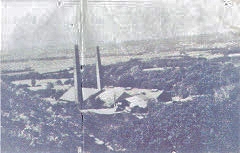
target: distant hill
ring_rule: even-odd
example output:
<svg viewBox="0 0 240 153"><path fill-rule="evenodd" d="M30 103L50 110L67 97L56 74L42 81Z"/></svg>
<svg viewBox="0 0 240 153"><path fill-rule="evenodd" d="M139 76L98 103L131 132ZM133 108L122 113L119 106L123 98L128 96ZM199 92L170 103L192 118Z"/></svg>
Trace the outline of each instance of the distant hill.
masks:
<svg viewBox="0 0 240 153"><path fill-rule="evenodd" d="M102 52L107 54L120 53L129 54L143 52L151 50L163 50L174 49L187 46L182 44L198 41L197 45L202 44L211 44L209 40L209 35L212 35L210 40L221 40L221 43L230 42L239 38L239 20L238 15L240 11L239 5L235 1L230 4L226 4L221 0L215 0L208 2L202 0L189 3L188 0L175 1L169 0L153 1L149 0L145 6L143 3L136 3L129 2L129 7L126 7L126 4L109 2L104 5L97 3L89 2L88 6L86 30L87 36L87 44L90 48L86 54L93 54L91 48L97 45L104 46L104 50ZM7 53L14 54L15 57L27 57L43 55L51 56L51 54L55 55L63 53L67 54L72 52L64 52L72 49L76 39L75 24L75 14L74 7L70 6L66 7L64 5L59 7L55 6L48 10L45 14L37 16L30 12L19 19L9 41L2 50ZM140 39L145 41L138 42ZM223 38L221 34L225 34ZM147 41L144 40L150 40L153 42ZM113 45L108 43L113 43ZM191 48L197 47L193 46ZM194 45L196 44L187 44Z"/></svg>

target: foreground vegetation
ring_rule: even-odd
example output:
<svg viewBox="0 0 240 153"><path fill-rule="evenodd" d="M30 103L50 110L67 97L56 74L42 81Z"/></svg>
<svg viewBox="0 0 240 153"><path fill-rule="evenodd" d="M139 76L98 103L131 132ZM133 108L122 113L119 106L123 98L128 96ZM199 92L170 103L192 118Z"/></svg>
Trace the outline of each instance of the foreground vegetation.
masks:
<svg viewBox="0 0 240 153"><path fill-rule="evenodd" d="M145 62L135 59L125 63L120 63L104 67L104 82L106 85L121 86L128 86L142 88L155 88L171 92L172 98L177 96L182 98L193 97L190 101L186 102L175 101L169 104L152 101L148 103L148 112L144 113L145 117L141 119L137 118L134 113L125 113L106 115L102 115L91 113L84 114L85 140L86 150L90 152L114 152L117 150L130 153L139 152L153 153L156 152L170 152L174 150L178 152L189 153L197 152L201 153L206 152L220 152L224 153L231 152L237 153L240 149L239 141L240 139L239 129L240 125L239 118L240 86L239 77L240 79L239 69L225 59L225 63L214 60L208 60L201 58L195 58L185 57L178 59L155 59ZM15 79L14 77L3 77L1 88L1 99L2 103L1 118L2 152L76 152L77 146L81 145L82 136L81 133L81 117L74 104L61 104L54 105L35 96L30 94L25 88L12 85L11 81ZM96 87L95 66L86 66L84 72L84 86L89 87ZM49 74L34 74L38 79L59 77L72 79L71 73L67 71L62 71L59 76L53 73ZM105 144L96 144L93 138L89 137L90 133L105 142ZM165 68L157 71L143 71L147 68ZM107 149L106 142L112 146L113 150ZM31 79L32 75L26 75Z"/></svg>

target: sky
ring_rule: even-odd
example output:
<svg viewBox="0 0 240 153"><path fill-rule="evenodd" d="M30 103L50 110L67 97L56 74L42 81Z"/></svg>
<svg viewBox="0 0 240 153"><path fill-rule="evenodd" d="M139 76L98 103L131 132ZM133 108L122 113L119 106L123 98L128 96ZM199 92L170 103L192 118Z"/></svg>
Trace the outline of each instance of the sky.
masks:
<svg viewBox="0 0 240 153"><path fill-rule="evenodd" d="M89 43L116 42L131 40L152 39L156 39L166 37L173 37L185 35L193 35L215 33L239 33L240 17L240 0L187 0L132 0L120 2L115 0L102 1L98 0L88 1L87 14L87 20L86 27L87 39ZM2 54L15 53L27 54L31 53L48 51L65 50L71 48L76 40L75 18L76 12L75 7L76 3L69 0L44 0L40 1L34 0L3 0L1 5L2 9L2 25Z"/></svg>
<svg viewBox="0 0 240 153"><path fill-rule="evenodd" d="M0 26L0 30L2 33L2 12L1 10L0 12L0 17L1 15L0 20L0 24L1 22ZM0 40L1 44L0 42L0 48L2 48L2 35L0 35ZM2 11L2 1L0 1L0 3L1 9Z"/></svg>

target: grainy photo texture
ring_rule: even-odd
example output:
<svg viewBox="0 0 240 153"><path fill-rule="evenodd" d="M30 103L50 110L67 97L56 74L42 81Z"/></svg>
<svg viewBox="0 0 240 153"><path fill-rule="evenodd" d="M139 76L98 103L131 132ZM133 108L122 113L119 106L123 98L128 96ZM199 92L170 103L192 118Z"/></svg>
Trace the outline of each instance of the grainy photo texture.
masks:
<svg viewBox="0 0 240 153"><path fill-rule="evenodd" d="M238 0L116 0L1 0L1 7L1 137L1 153L153 153L240 153L240 4Z"/></svg>

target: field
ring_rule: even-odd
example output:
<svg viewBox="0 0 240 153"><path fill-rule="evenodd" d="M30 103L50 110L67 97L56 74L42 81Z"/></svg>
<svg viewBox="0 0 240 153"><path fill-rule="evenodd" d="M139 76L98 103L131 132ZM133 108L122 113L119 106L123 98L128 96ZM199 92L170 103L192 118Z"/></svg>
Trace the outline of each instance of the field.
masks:
<svg viewBox="0 0 240 153"><path fill-rule="evenodd" d="M203 36L182 37L178 37L174 39L167 38L163 39L152 40L130 41L123 42L119 43L114 43L100 44L100 49L102 61L102 65L109 65L128 61L131 59L141 59L145 61L151 60L153 58L180 58L183 56L188 56L198 58L216 59L228 56L233 60L232 64L239 66L240 64L238 59L240 55L239 54L240 42L239 38L231 37L233 36L217 35L218 36L212 35L201 35ZM27 57L23 55L22 57L16 56L10 54L1 57L1 67L2 71L7 70L21 70L27 68L31 68L39 73L44 73L57 71L73 67L73 49L69 49L68 51L54 52L45 52L34 55L30 55ZM84 54L84 59L82 62L83 65L95 64L96 46L88 46Z"/></svg>
<svg viewBox="0 0 240 153"><path fill-rule="evenodd" d="M16 62L10 62L4 63L4 62L1 64L2 70L19 70L29 68L29 67L40 73L44 73L57 71L69 68L69 67L73 67L73 57L64 59L46 60L32 60ZM183 54L179 51L165 51L163 52L152 52L146 53L139 55L121 55L102 56L102 64L104 65L108 65L115 64L121 62L125 62L135 58L141 59L145 61L150 60L153 58L170 58L172 59L177 58L181 58ZM184 56L188 56L198 58L217 59L225 56L224 55L223 53L217 53L219 52L214 53L210 50L206 51L190 51L185 53ZM240 64L239 60L234 60L240 57L239 53L232 53L227 55L228 57L232 58L233 62L234 65L239 66ZM93 57L87 57L89 58L85 58L84 63L86 65L91 64L95 64L95 58Z"/></svg>
<svg viewBox="0 0 240 153"><path fill-rule="evenodd" d="M136 153L175 152L190 153L219 152L226 153L230 152L237 153L240 149L239 121L240 81L240 51L236 43L205 43L204 47L197 45L200 43L192 43L184 44L180 42L171 49L166 46L160 51L158 46L154 46L158 41L153 42L143 41L142 45L136 46L139 42L129 42L121 47L112 45L102 47L101 58L103 65L103 79L104 85L111 89L119 87L128 93L134 90L142 90L142 94L146 96L147 91L155 92L161 90L161 98L142 101L147 107L132 107L115 105L111 106L104 105L105 102L98 99L98 95L91 97L85 101L85 109L80 112L76 103L63 101L59 98L73 86L73 56L46 59L12 60L2 62L1 93L1 121L2 151L6 153L15 152L24 152L75 153L80 146L84 145L84 151L92 153L119 152ZM94 48L84 61L83 88L96 88L96 78Z"/></svg>

